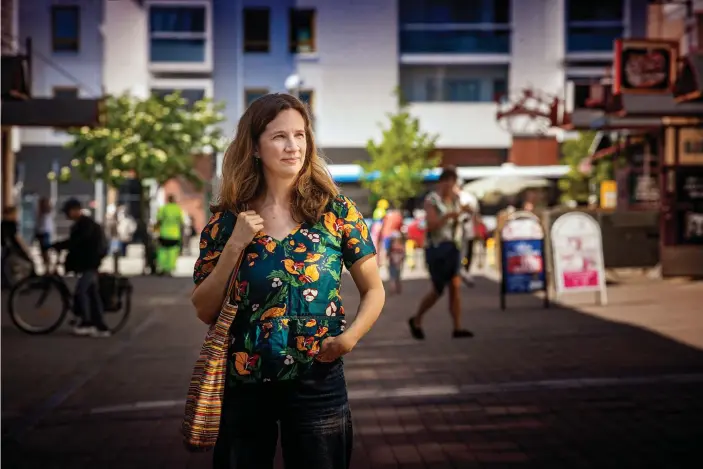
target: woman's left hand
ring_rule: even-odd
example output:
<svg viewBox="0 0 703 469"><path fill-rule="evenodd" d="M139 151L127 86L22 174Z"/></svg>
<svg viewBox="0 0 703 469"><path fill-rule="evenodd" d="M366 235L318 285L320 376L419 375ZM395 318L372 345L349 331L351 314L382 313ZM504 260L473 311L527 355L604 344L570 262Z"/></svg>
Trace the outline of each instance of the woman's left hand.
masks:
<svg viewBox="0 0 703 469"><path fill-rule="evenodd" d="M316 358L318 361L327 363L332 362L351 351L357 343L349 336L344 333L335 337L329 337L323 340L320 351Z"/></svg>

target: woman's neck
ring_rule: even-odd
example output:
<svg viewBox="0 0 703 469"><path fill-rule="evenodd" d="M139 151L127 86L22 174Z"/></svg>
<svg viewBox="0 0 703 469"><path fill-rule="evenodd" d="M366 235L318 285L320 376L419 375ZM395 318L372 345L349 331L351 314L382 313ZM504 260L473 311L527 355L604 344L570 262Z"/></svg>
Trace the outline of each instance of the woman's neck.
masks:
<svg viewBox="0 0 703 469"><path fill-rule="evenodd" d="M266 188L258 202L259 207L268 207L272 206L283 207L290 207L292 199L292 193L294 184L294 180L275 180L270 183L267 181Z"/></svg>

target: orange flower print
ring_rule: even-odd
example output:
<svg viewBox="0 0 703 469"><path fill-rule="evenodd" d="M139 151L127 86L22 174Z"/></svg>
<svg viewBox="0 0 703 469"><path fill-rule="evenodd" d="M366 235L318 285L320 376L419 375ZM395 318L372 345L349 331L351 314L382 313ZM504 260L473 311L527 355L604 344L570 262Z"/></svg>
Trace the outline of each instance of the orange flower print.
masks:
<svg viewBox="0 0 703 469"><path fill-rule="evenodd" d="M327 212L324 216L324 224L328 231L332 234L337 237L341 236L341 230L344 225L344 220L337 218L336 214L332 212Z"/></svg>
<svg viewBox="0 0 703 469"><path fill-rule="evenodd" d="M214 268L215 264L214 262L203 263L201 270L202 273L207 274L211 272Z"/></svg>
<svg viewBox="0 0 703 469"><path fill-rule="evenodd" d="M307 356L309 357L313 357L319 353L320 351L319 341L313 341L308 351L307 352ZM308 338L311 339L313 338Z"/></svg>
<svg viewBox="0 0 703 469"><path fill-rule="evenodd" d="M205 249L207 246L207 240L203 238L203 239L200 240L199 249Z"/></svg>
<svg viewBox="0 0 703 469"><path fill-rule="evenodd" d="M265 249L270 253L273 253L276 245L274 239L269 236L261 236L257 241L258 244L264 245Z"/></svg>
<svg viewBox="0 0 703 469"><path fill-rule="evenodd" d="M304 262L297 262L291 259L284 259L283 262L285 270L289 273L295 275L300 275L302 270L304 266Z"/></svg>
<svg viewBox="0 0 703 469"><path fill-rule="evenodd" d="M319 278L319 273L317 265L313 264L306 267L305 266L304 273L299 276L299 280L304 283L311 283L316 282Z"/></svg>
<svg viewBox="0 0 703 469"><path fill-rule="evenodd" d="M345 221L349 223L354 223L360 219L361 218L359 213L356 207L353 203L348 203L347 206L348 207L347 216L345 217Z"/></svg>
<svg viewBox="0 0 703 469"><path fill-rule="evenodd" d="M319 326L317 331L315 335L317 337L321 337L328 332L328 328L323 326Z"/></svg>
<svg viewBox="0 0 703 469"><path fill-rule="evenodd" d="M251 357L245 352L237 352L235 355L235 369L239 375L249 375L258 362L259 356L257 355L252 355Z"/></svg>
<svg viewBox="0 0 703 469"><path fill-rule="evenodd" d="M361 221L357 222L356 227L359 231L361 235L361 236L364 240L368 241L368 228L366 224Z"/></svg>
<svg viewBox="0 0 703 469"><path fill-rule="evenodd" d="M315 319L311 319L307 321L305 325L307 327L315 327L313 326L317 325L317 321Z"/></svg>
<svg viewBox="0 0 703 469"><path fill-rule="evenodd" d="M209 251L204 258L205 261L209 261L215 259L220 256L221 252L219 251Z"/></svg>
<svg viewBox="0 0 703 469"><path fill-rule="evenodd" d="M248 254L247 255L247 261L249 266L252 267L254 264L255 258L256 260L259 256L258 254L254 253L250 253Z"/></svg>
<svg viewBox="0 0 703 469"><path fill-rule="evenodd" d="M263 313L260 318L260 320L263 320L271 318L283 316L285 314L287 307L288 306L284 304L282 307L274 307L270 308Z"/></svg>
<svg viewBox="0 0 703 469"><path fill-rule="evenodd" d="M217 235L219 232L219 224L215 224L212 226L211 233L211 237L213 240L216 239Z"/></svg>
<svg viewBox="0 0 703 469"><path fill-rule="evenodd" d="M294 252L299 253L305 252L307 250L306 246L302 243L298 243L296 249L295 247Z"/></svg>
<svg viewBox="0 0 703 469"><path fill-rule="evenodd" d="M322 254L316 253L308 253L304 262L308 263L312 262L316 262L319 260L323 257Z"/></svg>

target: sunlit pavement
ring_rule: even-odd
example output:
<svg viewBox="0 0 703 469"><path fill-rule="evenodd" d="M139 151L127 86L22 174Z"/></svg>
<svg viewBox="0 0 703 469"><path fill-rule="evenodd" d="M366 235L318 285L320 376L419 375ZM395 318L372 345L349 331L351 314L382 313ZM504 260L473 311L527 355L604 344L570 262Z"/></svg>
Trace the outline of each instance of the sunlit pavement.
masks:
<svg viewBox="0 0 703 469"><path fill-rule="evenodd" d="M401 296L389 298L380 322L345 361L355 427L354 469L380 468L569 467L703 468L703 455L698 448L703 439L703 284L677 281L646 281L610 286L608 307L595 306L592 295L564 298L568 305L543 309L541 299L525 296L509 297L507 311L500 311L495 282L480 276L474 289L462 289L465 325L477 334L474 339L451 339L446 299L427 315L425 342L411 340L406 321L429 286L419 270L412 273ZM182 449L178 433L188 378L204 332L187 301L193 286L188 278L135 278L135 311L128 330L108 340L72 338L66 328L44 338L23 335L2 315L2 461L5 468L209 468L211 454L189 454ZM343 291L348 311L354 311L358 301L351 278L345 276Z"/></svg>

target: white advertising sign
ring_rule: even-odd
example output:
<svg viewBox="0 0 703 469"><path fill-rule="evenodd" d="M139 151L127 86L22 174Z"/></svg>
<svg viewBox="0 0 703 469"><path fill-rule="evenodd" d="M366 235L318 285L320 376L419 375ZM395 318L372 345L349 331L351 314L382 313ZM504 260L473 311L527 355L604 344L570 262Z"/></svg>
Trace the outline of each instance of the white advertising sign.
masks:
<svg viewBox="0 0 703 469"><path fill-rule="evenodd" d="M606 285L601 231L599 225L590 215L580 212L570 212L561 216L556 220L551 229L551 241L554 263L554 272L556 291L557 295L566 292L586 292L590 291L599 292L599 304L606 304L607 300Z"/></svg>

